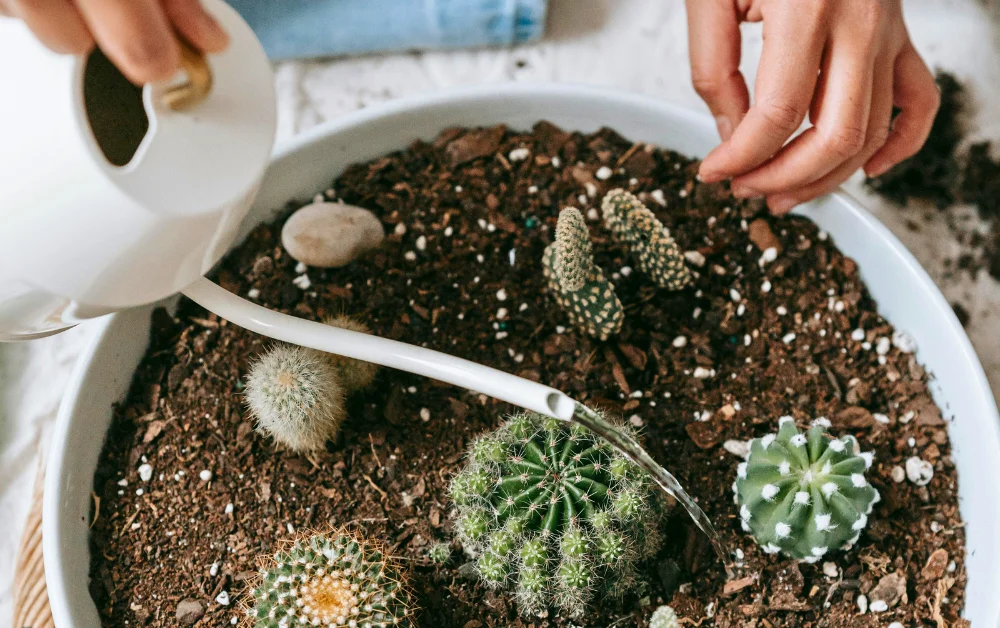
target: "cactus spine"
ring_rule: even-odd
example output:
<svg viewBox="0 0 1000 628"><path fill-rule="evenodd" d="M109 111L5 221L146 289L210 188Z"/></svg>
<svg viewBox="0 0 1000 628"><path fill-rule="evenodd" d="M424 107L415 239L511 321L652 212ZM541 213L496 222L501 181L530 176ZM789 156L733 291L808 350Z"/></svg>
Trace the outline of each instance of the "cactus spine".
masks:
<svg viewBox="0 0 1000 628"><path fill-rule="evenodd" d="M570 617L579 617L595 594L623 594L637 585L637 563L655 553L663 540L659 532L666 506L640 470L587 430L530 413L512 416L504 426L474 442L467 467L452 480L451 495L457 506L459 535L467 549L478 555L477 566L481 578L491 586L513 590L522 614L538 613L553 605Z"/></svg>
<svg viewBox="0 0 1000 628"><path fill-rule="evenodd" d="M602 204L602 213L606 225L618 239L628 246L637 258L641 269L653 278L660 287L670 290L681 290L692 282L692 276L684 261L682 253L666 229L649 209L636 197L630 193L621 189L616 189L609 192L604 198Z"/></svg>
<svg viewBox="0 0 1000 628"><path fill-rule="evenodd" d="M247 611L256 628L311 628L315 626L365 628L385 628L391 626L411 626L414 609L396 560L381 545L356 533L344 529L327 534L320 534L298 540L265 560L251 595L253 606Z"/></svg>
<svg viewBox="0 0 1000 628"><path fill-rule="evenodd" d="M583 217L576 208L566 208L560 214L557 224L555 242L547 247L543 256L543 270L549 290L557 302L566 312L572 324L592 336L604 340L620 332L624 315L622 305L615 292L614 286L595 264L588 230Z"/></svg>
<svg viewBox="0 0 1000 628"><path fill-rule="evenodd" d="M649 628L679 628L679 622L675 612L670 606L664 605L657 608L650 618Z"/></svg>
<svg viewBox="0 0 1000 628"><path fill-rule="evenodd" d="M739 464L734 488L743 530L750 532L766 553L784 552L788 556L807 562L816 562L831 549L849 549L857 540L866 525L874 504L881 498L863 475L873 462L873 453L857 453L857 441L850 435L836 440L825 433L830 424L826 419L817 419L806 434L801 433L790 416L779 419L779 432L752 440L747 461Z"/></svg>
<svg viewBox="0 0 1000 628"><path fill-rule="evenodd" d="M270 435L278 442L296 451L309 451L323 448L327 440L335 438L345 417L345 392L336 369L323 353L296 346L279 344L270 349L252 365L246 384L246 401L256 421L257 431Z"/></svg>

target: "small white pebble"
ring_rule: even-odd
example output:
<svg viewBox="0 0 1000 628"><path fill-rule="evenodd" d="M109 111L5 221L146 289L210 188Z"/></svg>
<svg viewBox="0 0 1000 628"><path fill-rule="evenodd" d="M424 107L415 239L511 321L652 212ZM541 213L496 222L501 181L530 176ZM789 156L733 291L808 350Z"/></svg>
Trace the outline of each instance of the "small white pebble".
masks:
<svg viewBox="0 0 1000 628"><path fill-rule="evenodd" d="M415 245L418 251L422 251L426 250L427 245L427 241L426 236L422 235L417 238Z"/></svg>
<svg viewBox="0 0 1000 628"><path fill-rule="evenodd" d="M737 317L742 317L746 310L746 307L744 303L740 303L737 308L736 313Z"/></svg>
<svg viewBox="0 0 1000 628"><path fill-rule="evenodd" d="M557 325L555 329L555 330L557 334L561 334L565 333L566 329L565 327L561 325Z"/></svg>
<svg viewBox="0 0 1000 628"><path fill-rule="evenodd" d="M695 266L700 268L704 266L706 262L706 258L703 254L696 250L693 250L684 252L684 256L686 260Z"/></svg>
<svg viewBox="0 0 1000 628"><path fill-rule="evenodd" d="M761 285L761 292L766 294L770 292L772 288L772 285L770 281L766 280L764 280L764 281Z"/></svg>
<svg viewBox="0 0 1000 628"><path fill-rule="evenodd" d="M210 575L214 577L218 574L219 564L218 562L214 562L211 566L209 571Z"/></svg>
<svg viewBox="0 0 1000 628"><path fill-rule="evenodd" d="M212 472L208 469L200 471L199 476L201 480L206 482L211 480L213 476Z"/></svg>
<svg viewBox="0 0 1000 628"><path fill-rule="evenodd" d="M407 232L407 228L404 223L400 222L401 223L397 223L394 229L394 233L398 236L402 236Z"/></svg>
<svg viewBox="0 0 1000 628"><path fill-rule="evenodd" d="M632 272L632 268L628 266L623 266L620 271L621 276L627 278Z"/></svg>
<svg viewBox="0 0 1000 628"><path fill-rule="evenodd" d="M787 333L782 339L785 344L789 344L795 340L796 338L796 334L794 333Z"/></svg>
<svg viewBox="0 0 1000 628"><path fill-rule="evenodd" d="M429 421L431 416L429 408L420 408L419 415L422 421L427 422Z"/></svg>
<svg viewBox="0 0 1000 628"><path fill-rule="evenodd" d="M511 150L508 157L511 162L515 162L522 161L526 159L530 156L530 149L523 147Z"/></svg>
<svg viewBox="0 0 1000 628"><path fill-rule="evenodd" d="M852 331L851 336L852 340L859 342L865 340L865 332L862 328L858 328Z"/></svg>
<svg viewBox="0 0 1000 628"><path fill-rule="evenodd" d="M598 190L597 186L594 183L587 181L584 186L586 190L586 193L589 198L593 198L596 197Z"/></svg>
<svg viewBox="0 0 1000 628"><path fill-rule="evenodd" d="M904 331L900 330L896 330L893 334L891 343L904 353L912 353L917 350L917 344L915 339L911 335Z"/></svg>
<svg viewBox="0 0 1000 628"><path fill-rule="evenodd" d="M749 455L750 445L748 441L742 440L728 440L723 443L723 448L730 453L744 459Z"/></svg>
<svg viewBox="0 0 1000 628"><path fill-rule="evenodd" d="M635 427L643 427L643 422L642 418L637 415L632 415L629 419L630 424Z"/></svg>
<svg viewBox="0 0 1000 628"><path fill-rule="evenodd" d="M672 346L676 348L683 348L688 342L686 336L676 336L672 342Z"/></svg>
<svg viewBox="0 0 1000 628"><path fill-rule="evenodd" d="M741 297L740 293L736 290L731 288L729 292L730 299L734 302L740 302L742 297Z"/></svg>
<svg viewBox="0 0 1000 628"><path fill-rule="evenodd" d="M500 331L495 334L495 338L498 340L502 340L508 337L508 335L509 335L507 331Z"/></svg>
<svg viewBox="0 0 1000 628"><path fill-rule="evenodd" d="M653 199L656 202L662 206L666 207L667 203L663 190L658 189L651 192L650 195Z"/></svg>
<svg viewBox="0 0 1000 628"><path fill-rule="evenodd" d="M497 300L501 301L501 302L506 300L507 298L507 292L503 289L501 289L497 291L496 296Z"/></svg>
<svg viewBox="0 0 1000 628"><path fill-rule="evenodd" d="M416 253L413 251L406 251L404 254L404 259L411 262L416 260L417 258Z"/></svg>
<svg viewBox="0 0 1000 628"><path fill-rule="evenodd" d="M453 235L454 231L452 226L448 226L444 229L443 233L445 237L449 237Z"/></svg>
<svg viewBox="0 0 1000 628"><path fill-rule="evenodd" d="M299 262L296 266L294 271L298 274L302 274L307 273L308 269L307 265L302 262Z"/></svg>
<svg viewBox="0 0 1000 628"><path fill-rule="evenodd" d="M613 171L608 166L602 166L596 171L595 175L597 179L602 180L607 180L613 175Z"/></svg>
<svg viewBox="0 0 1000 628"><path fill-rule="evenodd" d="M905 464L907 478L912 482L918 486L925 486L932 480L934 471L932 466L929 462L915 456L908 459Z"/></svg>
<svg viewBox="0 0 1000 628"><path fill-rule="evenodd" d="M255 288L251 288L247 293L247 297L251 299L258 299L260 295L260 291Z"/></svg>
<svg viewBox="0 0 1000 628"><path fill-rule="evenodd" d="M930 525L930 530L931 528L932 533L939 533L942 529L942 527L940 523L936 521L932 521Z"/></svg>
<svg viewBox="0 0 1000 628"><path fill-rule="evenodd" d="M230 599L228 591L222 590L215 599L217 603L224 606L228 606L230 603Z"/></svg>
<svg viewBox="0 0 1000 628"><path fill-rule="evenodd" d="M894 482L898 483L902 483L906 478L906 474L903 468L897 465L892 468L891 472L891 476Z"/></svg>
<svg viewBox="0 0 1000 628"><path fill-rule="evenodd" d="M536 185L532 185L527 188L528 195L532 195L537 194L537 193L539 189Z"/></svg>
<svg viewBox="0 0 1000 628"><path fill-rule="evenodd" d="M502 320L506 318L508 314L508 310L505 308L499 308L497 311L496 316L498 320Z"/></svg>
<svg viewBox="0 0 1000 628"><path fill-rule="evenodd" d="M152 466L148 464L141 464L138 469L138 473L140 478L144 483L150 480L152 476L153 470Z"/></svg>
<svg viewBox="0 0 1000 628"><path fill-rule="evenodd" d="M234 509L234 505L232 503L228 503L225 507L224 512L226 514L232 514Z"/></svg>
<svg viewBox="0 0 1000 628"><path fill-rule="evenodd" d="M463 187L460 185L456 185L454 189L456 193L460 193L463 192Z"/></svg>
<svg viewBox="0 0 1000 628"><path fill-rule="evenodd" d="M858 607L861 614L865 614L868 609L868 600L866 596L862 594L863 595L859 595L856 601Z"/></svg>
<svg viewBox="0 0 1000 628"><path fill-rule="evenodd" d="M905 628L903 624L900 622L893 622L889 624L888 628Z"/></svg>
<svg viewBox="0 0 1000 628"><path fill-rule="evenodd" d="M558 168L561 167L561 159L557 156L553 156L551 159L551 164L554 168Z"/></svg>
<svg viewBox="0 0 1000 628"><path fill-rule="evenodd" d="M699 366L694 369L693 376L697 379L707 379L715 375L714 369L707 369L703 367Z"/></svg>
<svg viewBox="0 0 1000 628"><path fill-rule="evenodd" d="M888 610L888 605L886 601L882 600L876 600L870 603L870 609L872 612L879 613Z"/></svg>
<svg viewBox="0 0 1000 628"><path fill-rule="evenodd" d="M889 424L890 420L888 416L884 414L880 413L873 413L873 417L878 423L885 424Z"/></svg>
<svg viewBox="0 0 1000 628"><path fill-rule="evenodd" d="M915 411L910 410L905 413L899 417L899 422L904 425L907 424L915 418Z"/></svg>
<svg viewBox="0 0 1000 628"><path fill-rule="evenodd" d="M823 562L822 568L824 575L830 578L836 578L839 574L839 570L838 566L834 563L830 561Z"/></svg>
<svg viewBox="0 0 1000 628"><path fill-rule="evenodd" d="M770 247L765 249L759 259L758 264L762 267L767 264L774 261L777 257L777 249L774 247Z"/></svg>
<svg viewBox="0 0 1000 628"><path fill-rule="evenodd" d="M308 275L303 274L297 277L293 280L293 284L299 288L303 290L309 289L312 285Z"/></svg>
<svg viewBox="0 0 1000 628"><path fill-rule="evenodd" d="M595 221L599 220L600 216L596 208L590 208L587 213L588 220Z"/></svg>
<svg viewBox="0 0 1000 628"><path fill-rule="evenodd" d="M779 305L776 309L776 313L780 316L785 316L788 312L787 308L783 305Z"/></svg>
<svg viewBox="0 0 1000 628"><path fill-rule="evenodd" d="M885 356L889 351L891 345L891 341L888 337L882 336L877 339L876 344L876 353L880 356Z"/></svg>

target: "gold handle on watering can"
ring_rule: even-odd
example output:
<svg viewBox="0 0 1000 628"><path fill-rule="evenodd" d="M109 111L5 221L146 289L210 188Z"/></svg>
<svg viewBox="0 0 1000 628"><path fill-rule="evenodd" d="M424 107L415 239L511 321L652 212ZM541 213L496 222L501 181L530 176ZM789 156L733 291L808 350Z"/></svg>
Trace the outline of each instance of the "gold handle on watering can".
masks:
<svg viewBox="0 0 1000 628"><path fill-rule="evenodd" d="M187 77L186 81L170 88L162 94L162 101L166 106L175 111L183 111L191 108L203 101L212 89L213 77L211 69L204 55L182 39L179 39L181 54L181 61L182 67Z"/></svg>

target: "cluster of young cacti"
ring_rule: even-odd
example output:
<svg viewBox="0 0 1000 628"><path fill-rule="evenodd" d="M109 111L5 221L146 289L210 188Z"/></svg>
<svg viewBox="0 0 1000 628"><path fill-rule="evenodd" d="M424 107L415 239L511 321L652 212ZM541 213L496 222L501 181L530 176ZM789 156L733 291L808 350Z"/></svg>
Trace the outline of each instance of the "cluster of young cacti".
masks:
<svg viewBox="0 0 1000 628"><path fill-rule="evenodd" d="M636 257L642 270L653 278L659 287L671 290L681 290L692 282L692 276L684 261L683 255L667 230L654 215L636 196L622 189L614 189L603 198L602 211L605 224L617 238L628 246Z"/></svg>
<svg viewBox="0 0 1000 628"><path fill-rule="evenodd" d="M273 437L275 441L297 451L309 451L322 449L327 441L335 438L346 415L346 399L349 394L364 389L372 383L377 371L376 365L293 345L278 344L261 356L252 364L246 383L246 401L256 421L257 430ZM345 316L325 320L328 325L370 334L366 326Z"/></svg>
<svg viewBox="0 0 1000 628"><path fill-rule="evenodd" d="M606 443L583 428L531 413L514 415L503 427L474 441L466 468L453 479L450 492L458 510L458 533L466 549L477 557L476 567L482 579L490 586L512 590L523 614L536 614L554 605L569 617L580 617L595 594L622 595L638 585L637 564L657 551L663 540L659 529L668 506L644 473Z"/></svg>
<svg viewBox="0 0 1000 628"><path fill-rule="evenodd" d="M300 539L262 561L260 572L252 590L247 612L256 628L311 628L316 627L386 628L392 626L413 626L414 607L397 560L378 543L355 532L342 529L328 534L318 534Z"/></svg>
<svg viewBox="0 0 1000 628"><path fill-rule="evenodd" d="M816 562L830 550L849 549L856 542L866 525L874 504L880 500L879 492L866 480L865 471L873 464L872 452L859 453L858 443L853 437L833 438L826 433L831 424L825 419L816 419L805 435L798 429L792 417L781 417L778 433L752 440L746 462L738 464L737 479L733 486L743 529L750 532L766 553L781 553L806 562Z"/></svg>
<svg viewBox="0 0 1000 628"><path fill-rule="evenodd" d="M428 556L432 562L439 565L443 565L449 562L452 551L449 543L443 542L439 542L432 545L428 550Z"/></svg>
<svg viewBox="0 0 1000 628"><path fill-rule="evenodd" d="M664 605L657 608L652 615L649 622L649 628L679 628L679 622L675 612L670 606Z"/></svg>
<svg viewBox="0 0 1000 628"><path fill-rule="evenodd" d="M543 257L543 270L548 289L568 315L571 323L583 331L603 341L620 331L624 317L623 308L613 285L595 263L588 229L581 213L576 208L565 208L559 215L554 242L545 249ZM636 257L642 270L651 276L660 287L671 290L679 290L690 284L692 279L681 252L667 230L636 196L617 188L606 195L602 204L604 221L615 237L629 248Z"/></svg>
<svg viewBox="0 0 1000 628"><path fill-rule="evenodd" d="M572 324L603 341L620 331L624 316L623 307L615 292L614 286L595 263L588 230L583 217L576 208L566 208L561 212L557 223L555 241L546 248L543 257L543 271L549 290L557 302L566 312Z"/></svg>

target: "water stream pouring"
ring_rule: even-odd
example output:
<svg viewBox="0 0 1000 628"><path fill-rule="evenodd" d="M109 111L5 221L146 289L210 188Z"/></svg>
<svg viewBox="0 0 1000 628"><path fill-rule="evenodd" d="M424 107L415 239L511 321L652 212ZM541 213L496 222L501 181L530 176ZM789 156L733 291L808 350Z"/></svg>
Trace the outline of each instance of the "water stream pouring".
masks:
<svg viewBox="0 0 1000 628"><path fill-rule="evenodd" d="M646 471L687 510L698 527L708 536L730 575L728 555L709 519L669 472L658 465L636 442L560 391L477 363L416 346L292 317L248 302L203 278L231 246L263 178L274 140L276 105L270 64L250 28L223 0L202 0L231 36L227 52L207 59L185 50L184 75L164 84L134 88L98 53L79 58L59 56L44 49L24 30L21 60L0 67L0 83L18 86L19 97L0 99L0 168L4 209L0 216L0 341L32 339L62 331L81 321L181 293L234 324L275 339L430 377L487 395L546 416L577 422L600 435Z"/></svg>

